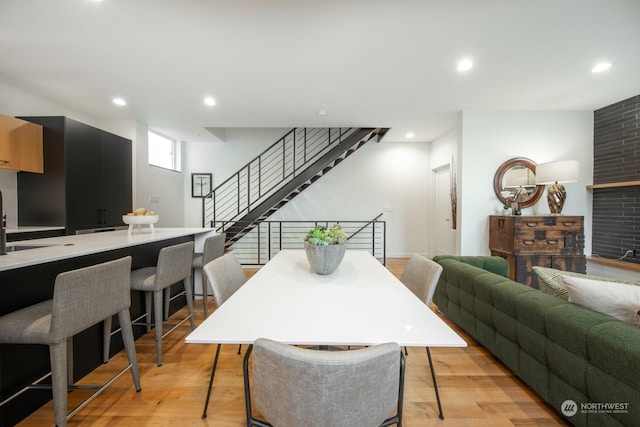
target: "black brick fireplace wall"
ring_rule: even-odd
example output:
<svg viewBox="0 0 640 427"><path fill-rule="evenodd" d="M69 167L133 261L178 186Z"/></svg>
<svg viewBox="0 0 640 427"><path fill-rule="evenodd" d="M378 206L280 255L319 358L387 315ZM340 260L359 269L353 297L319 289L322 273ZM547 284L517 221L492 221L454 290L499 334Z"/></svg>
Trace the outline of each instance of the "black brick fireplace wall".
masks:
<svg viewBox="0 0 640 427"><path fill-rule="evenodd" d="M640 181L640 95L594 111L594 184L604 184ZM636 258L628 256L623 260L640 264L640 185L606 188L594 188L593 194L592 254L608 258L620 258L629 250L638 249Z"/></svg>

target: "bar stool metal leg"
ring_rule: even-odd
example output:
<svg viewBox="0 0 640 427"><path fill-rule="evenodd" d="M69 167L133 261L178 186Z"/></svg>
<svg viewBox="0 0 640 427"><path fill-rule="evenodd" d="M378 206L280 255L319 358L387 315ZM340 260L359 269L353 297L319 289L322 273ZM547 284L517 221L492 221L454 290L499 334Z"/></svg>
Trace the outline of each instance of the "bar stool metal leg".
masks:
<svg viewBox="0 0 640 427"><path fill-rule="evenodd" d="M157 366L162 366L162 347L163 327L162 329L163 321L163 291L153 291L154 305L155 329L155 334L157 354Z"/></svg>

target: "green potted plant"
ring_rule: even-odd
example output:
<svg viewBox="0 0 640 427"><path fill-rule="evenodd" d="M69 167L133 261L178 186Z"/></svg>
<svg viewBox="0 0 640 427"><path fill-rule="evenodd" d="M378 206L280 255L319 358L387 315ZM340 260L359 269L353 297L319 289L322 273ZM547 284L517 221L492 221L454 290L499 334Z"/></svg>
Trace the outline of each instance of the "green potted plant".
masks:
<svg viewBox="0 0 640 427"><path fill-rule="evenodd" d="M304 239L305 252L307 259L314 270L319 274L330 274L339 266L344 256L348 235L341 229L340 225L337 224L330 228L319 225L308 231Z"/></svg>

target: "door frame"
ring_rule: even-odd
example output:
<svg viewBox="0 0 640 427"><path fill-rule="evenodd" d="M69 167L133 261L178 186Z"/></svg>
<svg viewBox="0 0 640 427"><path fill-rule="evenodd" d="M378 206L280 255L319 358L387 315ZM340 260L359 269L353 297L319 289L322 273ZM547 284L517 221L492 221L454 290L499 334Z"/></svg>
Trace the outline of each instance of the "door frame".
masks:
<svg viewBox="0 0 640 427"><path fill-rule="evenodd" d="M439 194L439 174L448 173L450 178L452 173L451 168L451 163L446 163L432 169L431 174L431 190L430 227L431 231L430 235L434 237L430 241L429 249L432 256L439 255L437 251L439 246L437 239L437 230L440 225L439 222L438 207ZM455 255L457 250L456 236L457 230L451 228L452 215L450 202L448 203L450 215L449 218L449 229L450 233L448 245L449 255Z"/></svg>

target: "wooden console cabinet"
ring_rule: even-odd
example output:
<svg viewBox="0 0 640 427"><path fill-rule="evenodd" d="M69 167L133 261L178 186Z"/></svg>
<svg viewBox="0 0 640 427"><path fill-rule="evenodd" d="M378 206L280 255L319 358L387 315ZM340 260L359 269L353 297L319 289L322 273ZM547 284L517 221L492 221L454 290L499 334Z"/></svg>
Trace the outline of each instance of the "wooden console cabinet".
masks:
<svg viewBox="0 0 640 427"><path fill-rule="evenodd" d="M538 289L538 279L532 267L537 266L549 267L567 271L586 273L586 260L584 254L584 218L580 216L490 216L490 232L489 245L492 255L505 258L510 263L510 279Z"/></svg>

